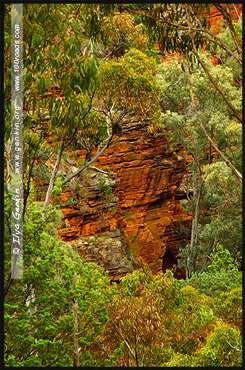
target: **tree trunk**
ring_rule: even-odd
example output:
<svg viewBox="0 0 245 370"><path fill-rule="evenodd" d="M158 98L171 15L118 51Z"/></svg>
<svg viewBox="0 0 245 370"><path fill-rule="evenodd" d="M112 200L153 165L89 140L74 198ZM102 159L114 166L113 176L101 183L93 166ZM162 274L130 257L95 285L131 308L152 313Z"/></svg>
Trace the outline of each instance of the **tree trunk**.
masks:
<svg viewBox="0 0 245 370"><path fill-rule="evenodd" d="M78 340L78 303L73 298L73 367L79 367L79 357Z"/></svg>
<svg viewBox="0 0 245 370"><path fill-rule="evenodd" d="M28 308L28 314L31 316L35 316L37 309L36 305L32 307L29 307L30 304L35 302L36 299L35 290L32 284L30 286L30 294L27 296L26 301L26 305ZM30 320L27 321L29 321L30 335L34 337L34 341L35 345L37 342L37 338L36 338L34 333L38 332L36 331L38 330L34 328L30 322ZM36 349L35 356L38 357L38 352ZM27 285L26 287L28 288Z"/></svg>
<svg viewBox="0 0 245 370"><path fill-rule="evenodd" d="M190 245L190 250L189 255L187 259L186 276L187 281L191 277L195 263L198 241L198 221L199 215L200 201L202 189L202 182L198 192L196 186L197 172L195 168L193 171L193 197L195 204L193 207L192 218L191 240Z"/></svg>
<svg viewBox="0 0 245 370"><path fill-rule="evenodd" d="M55 179L58 171L62 153L64 149L64 139L62 135L61 139L60 146L56 161L51 177L49 184L48 190L47 190L44 204L43 209L42 215L42 219L45 219L46 208L47 208L50 202L51 194L54 184Z"/></svg>

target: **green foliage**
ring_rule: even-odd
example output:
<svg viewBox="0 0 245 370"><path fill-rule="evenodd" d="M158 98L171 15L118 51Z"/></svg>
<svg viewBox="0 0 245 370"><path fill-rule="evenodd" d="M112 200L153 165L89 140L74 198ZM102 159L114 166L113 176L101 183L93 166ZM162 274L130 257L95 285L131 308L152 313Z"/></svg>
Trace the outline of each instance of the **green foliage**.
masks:
<svg viewBox="0 0 245 370"><path fill-rule="evenodd" d="M188 165L193 176L188 176L188 184L186 188L187 200L182 201L182 209L186 212L192 212L193 218L193 225L196 224L194 232L196 243L194 247L190 243L181 253L181 263L186 267L188 257L191 257L191 268L198 273L206 269L212 247L219 243L229 250L234 260L242 245L242 227L241 218L242 212L241 203L241 186L232 171L212 148L199 124L195 111L205 126L208 134L213 139L220 149L240 172L242 171L242 153L241 124L233 118L230 110L205 73L197 64L193 64L190 76L194 96L196 97L195 109L192 102L186 74L185 62L183 71L180 62L172 62L171 64L163 63L159 66L158 81L161 90L162 128L169 136L176 146L183 145L187 153L191 155L193 159ZM224 64L214 67L207 52L200 54L215 82L220 85L229 101L236 107L237 112L241 113L241 87L231 81L234 79L232 68Z"/></svg>
<svg viewBox="0 0 245 370"><path fill-rule="evenodd" d="M6 348L5 361L6 366L72 366L72 325L73 321L72 298L78 300L78 313L80 357L80 366L134 366L205 366L209 364L240 364L239 352L231 348L227 341L236 348L241 349L241 341L239 332L241 323L241 288L232 290L219 296L215 300L202 294L192 286L181 286L170 271L154 276L146 266L122 278L118 290L115 285L110 286L108 278L96 264L83 261L78 253L57 241L58 212L54 210L39 228L42 210L41 203L30 202L27 210L24 228L25 235L30 241L26 244L24 254L24 280L16 280L10 288L5 301L5 314ZM229 255L219 248L214 263L215 267L220 258L229 262ZM6 268L9 269L9 238L6 234ZM10 195L5 200L7 217L10 211ZM222 318L225 322L219 327L218 318ZM220 353L223 345L225 350L225 357ZM26 303L32 296L32 303Z"/></svg>
<svg viewBox="0 0 245 370"><path fill-rule="evenodd" d="M38 150L38 153L37 153L39 161L46 161L50 156L52 152L52 148L51 147L47 145L43 145L41 144Z"/></svg>
<svg viewBox="0 0 245 370"><path fill-rule="evenodd" d="M240 286L242 278L241 274L235 266L234 269L226 271L225 270L217 271L211 273L207 272L199 273L194 273L188 281L188 285L189 284L197 288L199 292L213 297L218 295L223 292L231 289L231 288Z"/></svg>
<svg viewBox="0 0 245 370"><path fill-rule="evenodd" d="M207 267L210 272L214 272L222 270L230 270L234 269L233 259L230 254L229 251L224 248L221 244L217 244L215 248L216 250L216 252L211 254L210 256L212 260L211 264Z"/></svg>
<svg viewBox="0 0 245 370"><path fill-rule="evenodd" d="M39 204L34 202L28 207L24 229L24 234L29 241L25 246L24 253L24 276L22 280L15 280L11 287L5 300L5 309L6 353L5 362L6 366L71 366L72 362L73 324L72 301L73 296L77 299L79 310L79 325L82 335L79 339L82 348L80 360L83 365L83 355L97 334L101 332L101 327L108 319L106 306L105 304L110 298L111 291L107 291L110 281L102 274L102 269L92 263L82 261L81 257L70 248L62 246L57 240L57 221L58 217L57 212L50 215L40 227L40 222L42 209ZM9 253L6 254L7 272L9 267L8 261Z"/></svg>
<svg viewBox="0 0 245 370"><path fill-rule="evenodd" d="M231 254L234 259L237 252L241 251L242 243L241 202L241 187L234 176L232 176L231 170L220 161L217 161L206 166L203 172L204 174L204 190L203 203L204 209L209 209L209 213L206 217L200 236L202 240L212 246L213 241L218 240Z"/></svg>
<svg viewBox="0 0 245 370"><path fill-rule="evenodd" d="M207 339L214 331L221 313L215 311L216 303L212 298L199 293L196 289L190 286L181 287L170 271L153 277L149 271L141 269L123 278L118 291L109 310L109 320L105 328L104 334L107 338L111 338L111 342L118 345L123 338L127 345L123 347L124 353L122 360L126 366L161 366L165 367L180 366L198 366L200 360L197 353L208 344ZM236 301L236 307L241 309L241 302Z"/></svg>
<svg viewBox="0 0 245 370"><path fill-rule="evenodd" d="M238 271L237 267L234 265L233 260L228 250L223 248L223 246L217 243L216 249L216 253L212 253L211 256L213 258L212 262L208 266L206 272L198 273L194 273L188 281L188 285L190 285L198 289L199 292L207 295L213 297L219 296L223 292L225 292L235 288L241 287L242 281L242 273Z"/></svg>
<svg viewBox="0 0 245 370"><path fill-rule="evenodd" d="M210 146L197 119L196 110L210 136L238 170L242 172L242 127L195 59L191 59L190 77L196 102L194 108L187 80L185 54L194 51L187 24L189 15L195 27L192 31L197 47L205 45L206 52L199 52L214 80L240 115L242 111L241 67L237 59L222 47L210 45L200 29L208 24L204 11L209 12L210 6L206 4L193 4L189 13L189 4L56 4L24 4L24 166L23 177L25 213L23 228L24 279L11 280L11 222L11 192L5 195L5 232L4 237L5 259L5 366L22 367L72 367L73 343L73 323L72 298L78 301L79 354L81 367L176 367L241 366L242 290L241 286L242 274L233 263L236 255L241 249L241 187L232 172ZM52 191L54 203L47 208L45 220L42 219L43 203L33 201L41 198L41 187L50 180L50 172L46 163L53 150L43 142L43 131L59 143L61 135L72 150L85 149L87 161L113 131L113 124L121 121L126 115L150 120L156 132L162 131L169 136L173 151L180 146L194 159L188 166L192 176L187 179L186 200L182 204L182 209L197 215L196 245L188 244L181 254L185 264L190 256L194 272L188 282L175 280L171 271L154 276L146 265L121 279L119 285L109 283L108 273L96 264L84 260L70 246L62 245L57 233L62 217L55 205L61 197L63 174L59 172ZM6 128L5 133L6 144L10 134L10 79L11 75L10 54L10 6L6 5L5 17L5 79L4 83ZM104 177L100 176L97 189L101 202L101 225L103 221L103 210L113 198L112 189ZM158 66L159 59L155 44L164 52L181 51L181 62L162 63ZM228 28L222 24L218 38L236 54L236 46ZM209 52L212 48L223 63L214 67ZM233 26L241 42L242 17ZM130 211L121 212L123 217L130 217ZM78 203L72 198L66 203L72 205Z"/></svg>
<svg viewBox="0 0 245 370"><path fill-rule="evenodd" d="M93 91L96 82L97 68L96 62L94 58L80 57L79 52L81 39L81 25L76 18L77 9L56 4L57 5L44 4L37 9L35 5L29 4L25 6L24 28L25 30L25 42L24 46L25 56L24 60L26 69L25 82L26 90L24 95L26 110L35 110L36 106L39 112L42 104L48 106L52 122L56 128L61 126L69 132L83 115L87 109L80 98L79 92ZM57 99L55 95L54 86L58 86L61 99ZM33 96L33 103L31 107L30 95ZM51 94L47 94L47 90L53 90ZM49 14L48 20L45 14ZM37 92L42 95L37 96Z"/></svg>
<svg viewBox="0 0 245 370"><path fill-rule="evenodd" d="M156 71L156 63L154 59L148 57L140 51L134 48L132 48L122 56L116 60L107 60L101 64L100 70L101 72L101 79L100 97L103 98L103 105L109 109L114 104L114 110L118 109L127 111L133 111L142 116L142 109L144 117L147 115L154 120L159 116L159 107L157 102L158 94L158 90L155 82L154 75Z"/></svg>
<svg viewBox="0 0 245 370"><path fill-rule="evenodd" d="M78 203L77 202L73 197L72 197L68 199L65 203L67 205L73 206Z"/></svg>
<svg viewBox="0 0 245 370"><path fill-rule="evenodd" d="M173 353L170 361L161 365L168 367L202 367L206 368L213 367L238 367L242 366L242 356L241 352L242 340L240 333L235 329L226 324L218 323L213 332L207 339L207 341L204 347L197 351L192 355L186 355Z"/></svg>
<svg viewBox="0 0 245 370"><path fill-rule="evenodd" d="M54 186L52 190L52 194L55 194L58 198L61 195L62 191L62 181L60 177L58 177L55 181L55 182Z"/></svg>
<svg viewBox="0 0 245 370"><path fill-rule="evenodd" d="M218 324L214 331L207 339L206 345L197 353L198 363L199 366L208 367L238 367L242 366L242 355L241 351L242 345L242 339L241 335L237 329L233 328L226 324L218 323Z"/></svg>
<svg viewBox="0 0 245 370"><path fill-rule="evenodd" d="M102 198L106 201L108 201L114 198L111 187L107 182L105 178L101 176L99 176L99 183L97 187L97 189L101 197Z"/></svg>
<svg viewBox="0 0 245 370"><path fill-rule="evenodd" d="M242 81L242 65L232 56L224 49L219 46L218 45L216 51L218 59L219 58L221 62L229 67L233 73L233 76L236 81L237 84L241 85ZM229 30L225 25L224 22L221 22L220 27L221 29L219 33L219 37L222 42L236 55L236 46L233 38ZM240 43L242 39L242 37L241 39L242 31L242 14L241 14L238 20L232 22L236 34L239 41Z"/></svg>
<svg viewBox="0 0 245 370"><path fill-rule="evenodd" d="M178 32L178 28L171 27L172 22L177 18L181 22L185 17L186 7L179 4L174 4L168 9L165 3L161 9L155 4L153 4L152 7L156 7L155 11L150 12L143 17L144 24L150 36L150 39L156 43L158 43L161 50L169 52L176 51L184 53L186 52L187 48L190 48L190 43L191 43L189 35L185 32ZM157 21L164 16L171 21L158 23Z"/></svg>
<svg viewBox="0 0 245 370"><path fill-rule="evenodd" d="M167 368L174 367L184 367L188 368L193 367L197 367L198 365L196 360L194 356L192 356L185 354L177 354L174 352L173 351L170 361L166 362L161 366L165 367L169 367Z"/></svg>
<svg viewBox="0 0 245 370"><path fill-rule="evenodd" d="M114 54L116 56L123 54L125 50L133 47L144 51L146 46L149 41L147 35L142 33L142 24L140 23L136 25L135 24L133 15L127 12L120 13L116 12L111 14L110 14L104 19L103 23L102 28L104 32L105 40L105 44L109 46L111 50L115 49Z"/></svg>
<svg viewBox="0 0 245 370"><path fill-rule="evenodd" d="M240 330L242 330L242 281L240 281L240 286L232 289L226 292L222 292L219 297L216 298L215 303L215 310L216 314L220 317L226 322L232 326L236 326ZM235 283L230 286L235 286Z"/></svg>

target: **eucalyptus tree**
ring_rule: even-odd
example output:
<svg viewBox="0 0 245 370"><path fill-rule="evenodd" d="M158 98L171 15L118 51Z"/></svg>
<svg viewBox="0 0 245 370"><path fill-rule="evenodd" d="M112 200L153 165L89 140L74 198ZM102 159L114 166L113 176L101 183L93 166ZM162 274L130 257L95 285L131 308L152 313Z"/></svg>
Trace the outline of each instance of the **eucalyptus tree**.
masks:
<svg viewBox="0 0 245 370"><path fill-rule="evenodd" d="M232 253L233 259L241 248L241 185L238 177L234 175L231 167L226 165L220 152L224 153L227 160L240 172L242 168L242 142L241 138L242 130L241 124L230 114L230 110L220 94L210 82L205 73L197 64L193 64L192 73L188 72L189 67L187 63L174 62L170 65L164 62L159 69L158 80L162 90L161 99L163 127L167 132L176 145L183 145L187 153L191 154L192 159L189 165L190 172L187 177L186 186L186 192L187 200L182 202L183 209L192 212L192 230L190 243L181 254L186 263L187 277L191 277L191 272L205 269L210 260L210 253L214 250L217 243L221 243ZM214 77L215 81L222 81L221 85L226 94L236 107L241 111L241 88L231 83L234 74L229 67L224 65L213 66L211 58L207 52L200 54ZM200 120L205 123L206 130L219 149L215 151L207 140L205 133L200 125ZM199 264L202 259L202 266Z"/></svg>
<svg viewBox="0 0 245 370"><path fill-rule="evenodd" d="M62 216L60 211L54 209L47 215L46 219L40 222L42 211L42 202L33 202L33 193L28 200L25 220L23 225L24 241L23 266L24 270L23 279L15 279L9 286L8 274L5 275L5 340L4 352L5 366L21 367L51 367L55 366L62 367L72 366L73 348L73 320L72 299L76 300L78 304L78 339L81 350L80 357L80 366L91 366L91 356L89 352L90 345L101 332L102 328L108 319L107 305L114 290L109 288L110 282L103 270L95 264L83 261L82 257L70 247L62 245L58 238L57 230ZM9 271L11 262L10 255L10 233L9 222L11 211L10 194L6 194L5 241L5 270ZM33 289L35 294L31 294Z"/></svg>
<svg viewBox="0 0 245 370"><path fill-rule="evenodd" d="M200 226L199 222L201 202L206 198L207 190L208 172L210 168L217 173L218 167L220 179L225 171L235 177L236 188L239 194L242 180L241 167L241 83L242 79L241 72L242 63L241 54L241 15L234 23L231 14L231 7L236 5L188 4L122 4L120 8L121 13L131 14L143 24L151 42L157 43L163 58L169 54L181 60L183 71L174 78L174 73L162 86L162 95L160 99L165 126L171 128L168 132L177 144L182 144L193 157L190 167L192 174L192 193L187 190L193 216L192 223L192 235L188 253L186 257L188 261L187 276L191 277L191 271L196 268L195 263L199 248L207 248L205 262L218 241L225 243L226 248L233 249L233 256L240 247L240 229L239 224L241 207L238 205L238 212L234 220L236 239L228 246L228 239L224 240L226 232L221 239L221 232L216 238L214 231L210 233L204 232L202 238L204 242L200 243ZM219 32L211 27L210 20L214 11L222 17L218 28ZM211 52L215 53L221 64L214 68L211 59ZM212 166L212 162L215 158L229 167L228 171L221 165ZM208 217L202 217L203 231L208 229ZM214 214L218 215L219 208L215 210L215 206L210 206ZM230 148L228 143L229 139L237 143ZM184 95L178 94L182 89L185 83L185 90ZM168 115L167 106L171 106L172 113ZM233 202L237 203L237 197L233 192ZM224 190L222 199L229 194ZM210 167L205 170L204 166L209 163ZM199 88L194 85L200 80ZM224 215L226 206L220 214ZM121 35L115 32L115 38ZM206 49L208 53L202 53Z"/></svg>
<svg viewBox="0 0 245 370"><path fill-rule="evenodd" d="M188 152L192 154L193 159L190 165L192 176L192 191L187 190L187 195L192 213L192 228L190 245L183 251L186 261L187 277L190 277L193 269L197 268L196 263L200 248L207 248L205 262L207 263L209 254L218 241L224 243L228 249L233 250L233 257L240 247L241 239L241 222L240 215L242 206L238 206L238 213L235 218L232 229L236 236L228 247L228 239L224 240L227 233L215 235L214 227L209 227L208 219L213 211L212 224L215 224L215 218L221 208L215 209L214 203L209 203L209 210L206 218L202 216L203 233L201 238L200 231L200 213L201 201L207 201L207 188L205 184L210 178L207 171L214 170L221 180L225 171L236 178L235 183L236 194L241 194L241 138L242 106L241 101L242 93L241 89L242 73L241 42L241 16L233 23L230 9L236 5L188 4L137 4L123 7L130 13L141 17L151 39L158 44L163 59L170 54L174 60L179 59L183 69L183 73L172 72L172 76L165 77L160 102L163 112L163 119L166 127L171 129L167 131L177 144L182 144ZM211 27L209 20L214 11L222 17L218 28L219 32ZM215 69L211 62L211 52L215 52L221 63ZM214 158L228 166L228 171L221 165L211 165ZM225 209L231 209L225 200L226 207L222 207L221 213L224 220ZM238 205L237 201L238 197L233 192L232 203ZM229 139L236 142L230 151ZM222 190L223 196L219 200L223 199L229 194ZM166 64L165 72L168 66L171 71L171 66ZM219 184L215 189L220 192ZM209 167L203 167L210 161Z"/></svg>
<svg viewBox="0 0 245 370"><path fill-rule="evenodd" d="M84 117L89 113L96 84L97 72L96 60L88 55L82 54L81 45L86 37L83 33L83 28L81 14L82 8L77 6L73 7L59 4L45 4L41 6L30 4L25 6L24 22L25 38L24 48L25 52L24 60L25 70L25 117L27 122L36 121L38 117L42 123L44 116L50 118L51 124L51 132L59 147L56 162L52 172L45 200L43 218L50 199L51 193L58 170L63 150L72 140L77 129L83 122ZM45 17L47 12L49 16Z"/></svg>
<svg viewBox="0 0 245 370"><path fill-rule="evenodd" d="M223 89L220 82L213 77L209 67L205 62L201 54L202 50L205 49L212 51L216 50L218 58L222 56L223 63L233 67L234 79L238 79L241 84L242 65L241 48L241 15L236 23L233 22L231 14L230 7L235 5L225 5L213 4L219 15L223 15L223 23L220 32L217 36L217 31L211 28L209 19L212 15L212 4L169 4L138 4L134 6L125 6L128 12L141 16L146 28L148 31L151 39L157 43L162 53L163 57L167 54L180 55L185 58L189 59L191 64L196 59L205 72L211 84L221 96L229 108L230 115L234 117L236 121L242 123L241 106L237 107ZM235 176L242 182L242 177L241 173L228 159L222 151L220 154L228 166L230 166ZM203 131L207 139L217 152L219 149L210 136L203 122L199 121L199 124ZM223 32L226 32L226 37L223 36Z"/></svg>
<svg viewBox="0 0 245 370"><path fill-rule="evenodd" d="M137 86L134 82L132 93L134 107L130 105L123 96L123 102L115 107L112 101L106 108L104 103L100 106L99 98L105 102L108 87L112 88L114 82L106 83L106 73L109 74L110 63L119 66L119 62L113 62L113 58L118 57L112 53L121 43L122 34L128 48L134 46L143 48L146 37L142 32L141 25L135 25L131 15L127 14L123 15L113 12L113 6L107 5L98 6L86 4L43 4L39 7L35 4L26 4L24 8L24 30L25 34L24 47L24 64L25 70L24 87L24 126L26 130L35 130L40 134L46 125L49 134L53 139L56 156L56 160L50 178L45 198L42 218L44 218L49 204L55 180L57 176L62 154L66 147L84 148L86 152L86 162L83 167L63 180L63 185L95 161L110 144L112 139L116 132L115 128L128 113L135 109L137 88L146 92L145 98L148 94L143 84ZM133 61L129 57L121 60L124 64L128 63L128 67L122 67L126 73ZM33 176L31 172L25 171L28 184ZM107 30L108 20L112 17L112 29ZM148 78L152 78L155 67L150 60L152 71ZM140 59L146 68L147 56ZM129 37L130 32L135 32L138 37ZM112 114L116 109L117 114L112 120ZM129 82L125 77L121 84ZM27 196L29 188L27 184L25 195ZM134 78L140 78L139 74L135 74ZM108 67L105 73L104 63ZM148 97L151 97L152 91L150 91ZM98 151L93 155L96 147ZM141 101L138 106L143 106Z"/></svg>

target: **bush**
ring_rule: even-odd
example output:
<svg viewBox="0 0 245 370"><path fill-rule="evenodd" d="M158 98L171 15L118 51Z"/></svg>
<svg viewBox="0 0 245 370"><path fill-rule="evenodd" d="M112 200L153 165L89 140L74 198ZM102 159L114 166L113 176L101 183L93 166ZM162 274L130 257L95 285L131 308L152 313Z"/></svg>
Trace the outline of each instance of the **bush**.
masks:
<svg viewBox="0 0 245 370"><path fill-rule="evenodd" d="M219 323L212 334L208 338L205 346L198 352L197 351L198 366L209 367L237 367L242 366L242 354L241 350L242 344L242 339L241 335L237 329L233 328L228 325L223 323Z"/></svg>
<svg viewBox="0 0 245 370"><path fill-rule="evenodd" d="M211 263L208 267L208 271L199 274L195 272L192 276L188 281L188 285L195 287L199 292L207 295L213 297L217 296L223 292L226 292L234 288L240 287L242 283L242 273L238 271L238 267L233 264L233 260L231 256L229 251L219 244L217 244L216 249L216 253L211 255L212 259L213 259Z"/></svg>
<svg viewBox="0 0 245 370"><path fill-rule="evenodd" d="M196 288L201 293L213 297L217 296L223 292L229 291L233 288L241 286L242 280L242 273L238 271L237 267L233 266L235 267L231 270L227 271L223 269L219 271L213 272L212 273L208 272L204 272L200 274L194 273L192 277L188 280L188 284Z"/></svg>
<svg viewBox="0 0 245 370"><path fill-rule="evenodd" d="M233 326L233 325L237 326L241 331L242 327L242 287L241 287L230 290L231 291L221 293L220 297L215 298L215 308L214 310L216 315L220 317L228 323Z"/></svg>

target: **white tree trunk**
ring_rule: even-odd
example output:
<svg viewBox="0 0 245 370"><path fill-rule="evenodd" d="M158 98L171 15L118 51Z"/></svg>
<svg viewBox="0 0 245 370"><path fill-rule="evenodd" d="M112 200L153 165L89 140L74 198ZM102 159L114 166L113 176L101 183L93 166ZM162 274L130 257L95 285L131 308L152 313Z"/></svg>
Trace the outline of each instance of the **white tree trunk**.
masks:
<svg viewBox="0 0 245 370"><path fill-rule="evenodd" d="M51 177L49 184L48 190L47 190L44 204L43 209L42 215L42 219L45 219L46 209L48 206L50 202L51 194L54 184L55 179L58 171L61 159L62 153L64 149L64 139L62 135L61 139L60 146L56 161Z"/></svg>

